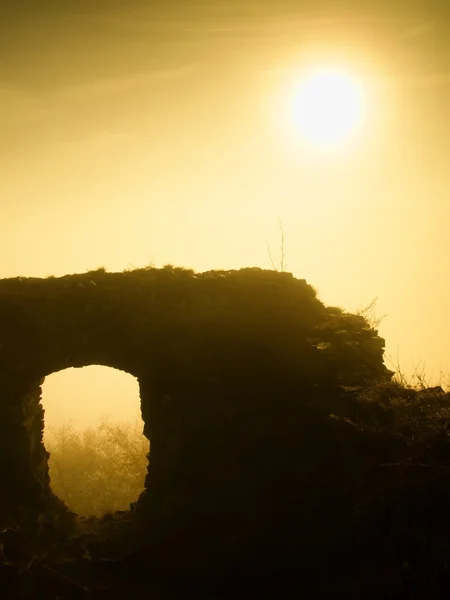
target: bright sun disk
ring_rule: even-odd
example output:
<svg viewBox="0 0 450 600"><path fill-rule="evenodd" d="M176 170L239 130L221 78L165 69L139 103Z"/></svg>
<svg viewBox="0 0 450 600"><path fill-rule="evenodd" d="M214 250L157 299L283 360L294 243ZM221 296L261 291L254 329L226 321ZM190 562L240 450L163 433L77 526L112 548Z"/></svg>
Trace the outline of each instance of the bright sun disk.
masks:
<svg viewBox="0 0 450 600"><path fill-rule="evenodd" d="M293 104L294 121L304 139L314 145L322 148L340 145L356 132L365 116L365 101L362 88L353 77L346 73L332 69L323 69L312 72L301 81L294 93Z"/></svg>

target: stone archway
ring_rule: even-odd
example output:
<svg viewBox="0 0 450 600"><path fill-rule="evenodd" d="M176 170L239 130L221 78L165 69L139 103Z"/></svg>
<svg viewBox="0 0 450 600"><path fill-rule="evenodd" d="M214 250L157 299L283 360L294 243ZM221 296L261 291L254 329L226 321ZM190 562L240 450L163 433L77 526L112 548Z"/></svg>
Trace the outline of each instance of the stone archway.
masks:
<svg viewBox="0 0 450 600"><path fill-rule="evenodd" d="M276 522L286 514L286 501L293 511L297 492L303 484L297 465L304 428L304 406L316 396L321 387L334 385L328 369L331 359L318 348L318 328L326 321L327 311L311 286L287 273L253 269L195 274L191 271L169 267L114 274L97 272L52 279L17 279L0 281L0 456L0 481L10 482L0 497L0 523L12 519L37 537L57 527L59 507L49 487L47 455L42 442L43 421L40 387L45 376L66 368L96 364L122 370L138 378L145 434L151 444L150 468L135 511L144 545L151 539L163 564L220 561L221 556L247 557L256 546L262 522ZM356 343L358 363L365 361L365 374L373 378L390 376L382 363L383 339L366 332Z"/></svg>

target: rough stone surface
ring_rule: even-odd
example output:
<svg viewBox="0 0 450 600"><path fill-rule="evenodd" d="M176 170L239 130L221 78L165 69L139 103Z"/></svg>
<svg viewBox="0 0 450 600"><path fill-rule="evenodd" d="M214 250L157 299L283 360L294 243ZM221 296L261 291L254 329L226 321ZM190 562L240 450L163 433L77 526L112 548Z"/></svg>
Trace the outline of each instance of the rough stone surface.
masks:
<svg viewBox="0 0 450 600"><path fill-rule="evenodd" d="M383 365L384 342L363 318L323 306L311 285L288 274L254 269L201 273L171 267L110 274L100 271L49 279L19 278L0 281L0 516L3 528L20 527L32 546L70 523L69 513L50 491L46 450L42 442L44 412L39 400L44 376L71 367L102 365L126 371L139 380L144 432L152 444L145 490L133 508L140 545L147 548L156 565L184 568L229 568L230 564L249 565L264 553L272 565L278 556L297 558L303 551L298 540L302 527L313 533L302 541L318 548L329 532L323 514L333 485L346 493L346 474L338 469L344 456L358 462L361 448L372 448L374 462L378 458L369 441L353 431L342 445L341 426L313 408L316 398L326 399L338 385L357 385L368 380L389 379L392 374ZM326 509L330 520L342 504L337 497L333 507ZM325 470L336 475L324 483L319 475ZM311 513L311 493L320 500Z"/></svg>

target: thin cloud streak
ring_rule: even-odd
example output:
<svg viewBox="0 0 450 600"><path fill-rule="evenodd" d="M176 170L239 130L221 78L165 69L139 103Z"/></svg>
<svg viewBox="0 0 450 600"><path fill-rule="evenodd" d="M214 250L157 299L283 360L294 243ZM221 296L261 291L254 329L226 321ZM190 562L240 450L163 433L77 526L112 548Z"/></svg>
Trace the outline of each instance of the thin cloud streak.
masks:
<svg viewBox="0 0 450 600"><path fill-rule="evenodd" d="M197 65L193 64L189 64L175 68L164 69L146 73L141 73L123 77L100 79L92 83L67 86L57 91L54 95L61 99L74 100L84 100L125 91L150 84L179 79L192 75L195 71Z"/></svg>
<svg viewBox="0 0 450 600"><path fill-rule="evenodd" d="M402 85L409 88L422 87L427 86L432 87L447 86L450 82L450 71L443 71L445 72L426 73L411 75L407 75L403 77L400 76L395 79Z"/></svg>

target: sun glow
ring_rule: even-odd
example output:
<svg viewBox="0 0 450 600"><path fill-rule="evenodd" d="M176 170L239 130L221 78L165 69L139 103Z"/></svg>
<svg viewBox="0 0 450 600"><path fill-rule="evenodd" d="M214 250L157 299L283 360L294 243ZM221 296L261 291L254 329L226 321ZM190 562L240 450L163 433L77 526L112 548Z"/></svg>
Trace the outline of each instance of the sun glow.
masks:
<svg viewBox="0 0 450 600"><path fill-rule="evenodd" d="M366 107L365 96L362 88L352 76L340 70L328 68L314 70L305 76L295 88L292 100L293 120L303 139L319 149L329 149L341 146L358 131L365 117Z"/></svg>

